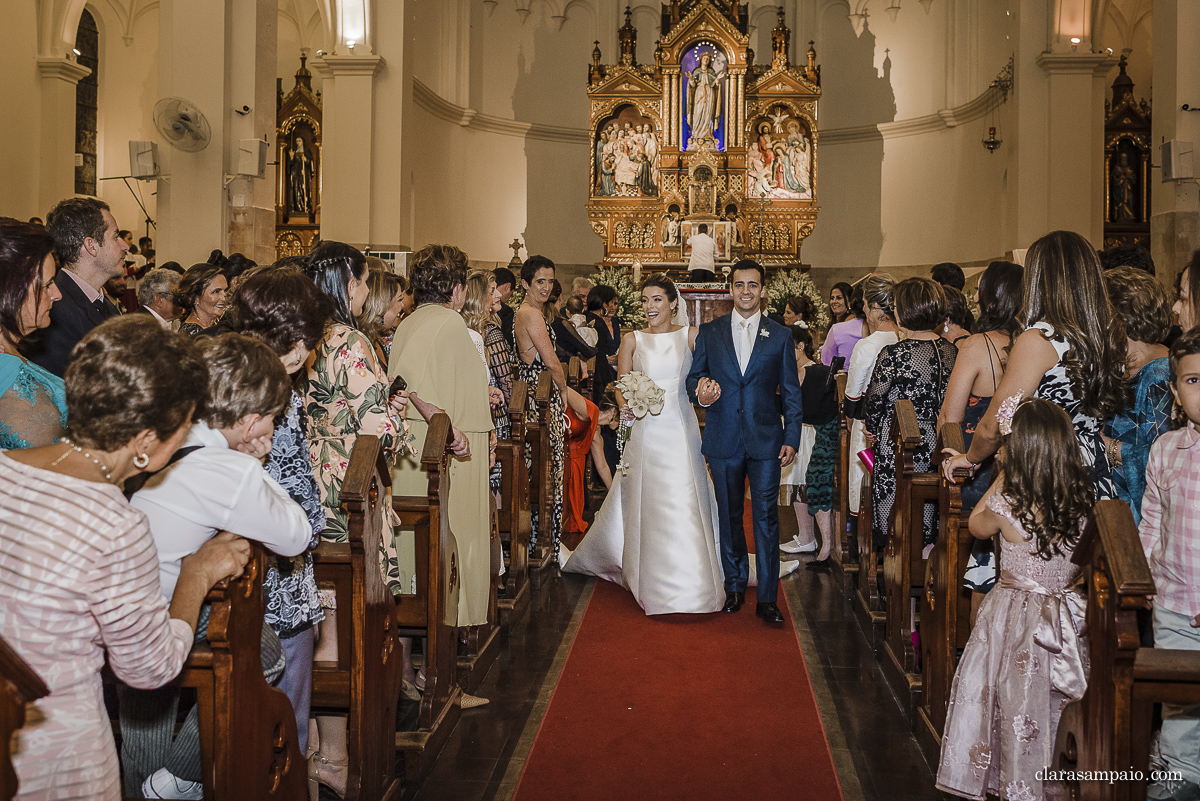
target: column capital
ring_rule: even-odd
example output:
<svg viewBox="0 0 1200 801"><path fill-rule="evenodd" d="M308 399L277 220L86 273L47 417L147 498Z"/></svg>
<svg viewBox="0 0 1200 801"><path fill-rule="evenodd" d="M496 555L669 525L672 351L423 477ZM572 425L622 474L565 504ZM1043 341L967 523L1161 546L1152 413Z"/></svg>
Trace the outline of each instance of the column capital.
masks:
<svg viewBox="0 0 1200 801"><path fill-rule="evenodd" d="M39 73L42 78L52 78L61 80L71 84L77 84L79 80L91 74L91 69L67 58L47 57L38 57L37 62Z"/></svg>
<svg viewBox="0 0 1200 801"><path fill-rule="evenodd" d="M1103 75L1119 61L1114 55L1107 53L1080 52L1076 53L1055 53L1047 51L1041 53L1037 56L1036 63L1048 74L1080 74Z"/></svg>
<svg viewBox="0 0 1200 801"><path fill-rule="evenodd" d="M324 55L312 61L312 66L320 73L323 78L333 78L344 75L373 76L384 63L383 57L376 55Z"/></svg>

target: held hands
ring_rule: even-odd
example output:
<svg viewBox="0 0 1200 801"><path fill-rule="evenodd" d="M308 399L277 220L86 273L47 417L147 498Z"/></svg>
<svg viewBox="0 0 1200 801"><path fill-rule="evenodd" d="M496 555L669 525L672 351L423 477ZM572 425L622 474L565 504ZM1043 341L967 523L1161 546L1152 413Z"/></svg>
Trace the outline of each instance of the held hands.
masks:
<svg viewBox="0 0 1200 801"><path fill-rule="evenodd" d="M469 442L461 430L456 427L452 427L453 439L450 446L450 450L456 457L465 459L471 457Z"/></svg>
<svg viewBox="0 0 1200 801"><path fill-rule="evenodd" d="M794 460L796 453L796 449L790 446L784 445L781 449L778 457L782 468L787 468Z"/></svg>
<svg viewBox="0 0 1200 801"><path fill-rule="evenodd" d="M949 448L945 448L942 452L945 457L942 463L942 470L945 477L950 483L955 483L954 476L954 471L958 469L965 468L969 470L973 474L978 467L967 459L966 455Z"/></svg>
<svg viewBox="0 0 1200 801"><path fill-rule="evenodd" d="M223 579L240 577L251 555L251 547L248 541L227 531L221 531L214 537L204 543L197 552L181 559L181 572L195 573L202 577L204 586L209 589Z"/></svg>
<svg viewBox="0 0 1200 801"><path fill-rule="evenodd" d="M709 406L716 402L720 397L721 391L719 383L709 377L705 377L700 379L697 386L697 398L701 406Z"/></svg>

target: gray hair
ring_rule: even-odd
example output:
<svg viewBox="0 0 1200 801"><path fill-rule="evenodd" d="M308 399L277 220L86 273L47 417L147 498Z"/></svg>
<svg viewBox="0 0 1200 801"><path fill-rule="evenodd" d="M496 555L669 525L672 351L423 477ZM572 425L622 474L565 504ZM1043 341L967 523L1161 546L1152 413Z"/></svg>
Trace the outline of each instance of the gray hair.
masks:
<svg viewBox="0 0 1200 801"><path fill-rule="evenodd" d="M146 273L138 286L137 299L140 306L149 306L157 294L172 297L181 280L181 276L172 270L161 268L155 268Z"/></svg>
<svg viewBox="0 0 1200 801"><path fill-rule="evenodd" d="M863 280L863 301L867 308L873 305L879 306L882 312L894 320L895 314L893 296L893 289L896 282L892 275L884 273L872 273Z"/></svg>

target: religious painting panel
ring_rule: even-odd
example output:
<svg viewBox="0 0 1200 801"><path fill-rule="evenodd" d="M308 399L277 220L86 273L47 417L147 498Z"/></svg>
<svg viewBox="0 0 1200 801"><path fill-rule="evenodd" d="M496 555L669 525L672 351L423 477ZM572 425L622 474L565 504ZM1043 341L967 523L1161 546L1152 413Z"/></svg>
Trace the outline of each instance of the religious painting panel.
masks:
<svg viewBox="0 0 1200 801"><path fill-rule="evenodd" d="M293 217L313 219L319 207L318 184L319 167L318 162L319 154L314 127L306 120L301 118L294 121L283 134L284 138L281 144L283 162L283 210L285 221Z"/></svg>
<svg viewBox="0 0 1200 801"><path fill-rule="evenodd" d="M797 117L786 106L778 105L753 121L747 155L747 171L748 195L753 198L792 200L813 200L812 178L813 156L812 137L807 121Z"/></svg>
<svg viewBox="0 0 1200 801"><path fill-rule="evenodd" d="M660 227L660 242L663 247L679 247L683 245L682 232L682 213L678 204L671 204L668 208L667 213L663 215Z"/></svg>
<svg viewBox="0 0 1200 801"><path fill-rule="evenodd" d="M683 141L688 151L708 149L723 151L726 146L726 121L728 77L728 57L720 46L707 39L696 43L686 50L681 61L681 68L683 83L681 97L683 104Z"/></svg>
<svg viewBox="0 0 1200 801"><path fill-rule="evenodd" d="M602 121L597 129L595 143L595 179L593 194L597 197L658 197L660 180L657 157L662 140L653 119L645 116L632 104L618 107L613 115Z"/></svg>
<svg viewBox="0 0 1200 801"><path fill-rule="evenodd" d="M682 244L682 254L685 258L690 257L692 248L690 240L695 233L699 233L699 226L703 224L706 228L706 233L713 238L717 246L716 260L721 261L726 261L730 259L731 251L736 237L732 223L728 221L696 222L686 220L680 223L680 233Z"/></svg>

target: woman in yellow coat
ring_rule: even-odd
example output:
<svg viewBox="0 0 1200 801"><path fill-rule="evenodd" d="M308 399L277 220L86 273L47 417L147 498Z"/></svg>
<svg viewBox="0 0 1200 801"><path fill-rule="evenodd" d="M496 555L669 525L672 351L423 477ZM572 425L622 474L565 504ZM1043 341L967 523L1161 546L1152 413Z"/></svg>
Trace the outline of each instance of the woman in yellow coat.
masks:
<svg viewBox="0 0 1200 801"><path fill-rule="evenodd" d="M405 377L411 401L406 412L418 450L427 433L427 419L440 410L447 412L455 429L454 454L450 464L450 493L447 502L448 521L457 545L461 579L458 609L458 626L472 626L487 623L491 563L489 486L490 438L493 428L489 400L487 367L474 345L460 311L463 304L468 267L466 254L450 245L429 245L414 253L410 261L410 276L416 309L397 328L390 355L389 375ZM416 458L407 455L397 460L393 478L393 492L397 495L423 495L427 490L427 477ZM410 544L401 547L401 573L415 568Z"/></svg>

